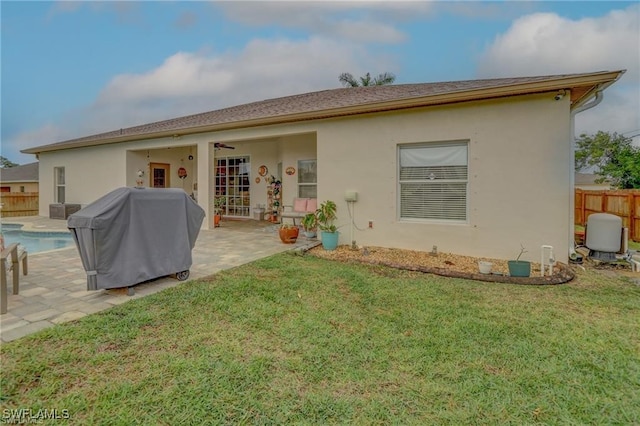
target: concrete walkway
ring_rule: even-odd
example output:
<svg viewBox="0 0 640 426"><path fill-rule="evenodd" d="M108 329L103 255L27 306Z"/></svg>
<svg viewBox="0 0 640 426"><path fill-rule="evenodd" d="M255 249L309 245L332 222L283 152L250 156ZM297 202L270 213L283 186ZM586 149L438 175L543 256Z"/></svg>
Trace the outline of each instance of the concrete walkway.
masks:
<svg viewBox="0 0 640 426"><path fill-rule="evenodd" d="M90 291L86 290L86 276L76 246L40 253L30 253L28 259L28 275L20 275L20 295L12 295L10 276L8 280L8 313L0 315L0 340L6 343L42 329L79 318L183 283L170 276L134 286L135 294L131 296L121 289ZM281 252L315 244L316 240L307 240L302 234L295 245L284 244L278 239L278 225L250 220L244 221L222 221L221 227L211 230L201 230L192 254L193 260L189 280L197 279L262 258ZM3 223L23 223L23 230L46 231L67 231L65 220L56 220L40 217L3 218Z"/></svg>

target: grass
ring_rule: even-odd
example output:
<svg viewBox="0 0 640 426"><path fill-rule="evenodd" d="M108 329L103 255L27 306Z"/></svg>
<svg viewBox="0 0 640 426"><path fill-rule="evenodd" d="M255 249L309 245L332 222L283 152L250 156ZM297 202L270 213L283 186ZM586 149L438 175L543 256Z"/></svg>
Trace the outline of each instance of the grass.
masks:
<svg viewBox="0 0 640 426"><path fill-rule="evenodd" d="M290 424L640 424L640 285L593 271L580 272L577 281L562 286L538 287L485 283L406 272L383 267L335 263L321 259L282 254L215 275L209 279L189 283L2 345L0 413L5 417L18 408L68 410L70 424Z"/></svg>

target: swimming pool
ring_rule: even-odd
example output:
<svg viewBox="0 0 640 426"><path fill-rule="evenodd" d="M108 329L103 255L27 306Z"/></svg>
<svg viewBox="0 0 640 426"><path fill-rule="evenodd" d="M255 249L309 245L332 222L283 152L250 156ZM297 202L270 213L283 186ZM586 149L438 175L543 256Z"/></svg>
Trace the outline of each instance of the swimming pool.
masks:
<svg viewBox="0 0 640 426"><path fill-rule="evenodd" d="M60 232L22 231L22 225L3 224L1 229L5 242L5 246L14 243L19 243L26 248L27 252L34 253L59 249L69 247L75 245L73 238L69 232Z"/></svg>

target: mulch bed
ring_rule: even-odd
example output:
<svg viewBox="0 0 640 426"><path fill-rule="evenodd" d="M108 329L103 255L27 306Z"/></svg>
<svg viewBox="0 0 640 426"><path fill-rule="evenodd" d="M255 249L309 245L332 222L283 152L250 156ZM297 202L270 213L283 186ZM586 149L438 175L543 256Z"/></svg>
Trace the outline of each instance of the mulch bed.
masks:
<svg viewBox="0 0 640 426"><path fill-rule="evenodd" d="M336 250L326 251L320 245L307 251L311 255L331 260L346 262L354 262L377 265L382 265L398 269L433 274L448 277L469 279L481 281L526 285L554 285L566 283L575 278L575 274L567 265L557 262L554 267L553 275L540 276L540 265L532 262L531 277L512 277L508 275L507 261L498 259L481 258L443 253L432 254L427 252L377 247L367 247L359 249L353 249L347 246L339 246ZM493 263L492 274L480 274L477 263L482 260Z"/></svg>

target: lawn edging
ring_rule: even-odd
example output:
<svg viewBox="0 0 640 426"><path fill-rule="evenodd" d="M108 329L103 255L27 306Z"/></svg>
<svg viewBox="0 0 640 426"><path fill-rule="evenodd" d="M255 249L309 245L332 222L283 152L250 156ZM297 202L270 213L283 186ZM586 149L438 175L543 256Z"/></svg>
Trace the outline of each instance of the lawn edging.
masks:
<svg viewBox="0 0 640 426"><path fill-rule="evenodd" d="M575 273L566 264L559 262L555 263L556 272L550 276L513 277L508 275L492 274L471 273L453 270L449 268L435 267L416 265L408 265L390 261L359 258L352 258L350 259L331 259L348 263L351 262L365 264L386 266L397 269L432 274L446 277L467 279L486 282L491 282L522 285L557 285L569 282L576 277ZM310 252L310 247L300 252L305 253Z"/></svg>
<svg viewBox="0 0 640 426"><path fill-rule="evenodd" d="M475 273L467 273L443 268L439 268L416 266L409 266L388 262L372 261L362 260L363 263L383 265L399 269L433 274L447 277L468 279L487 282L492 282L523 285L555 285L567 283L575 278L575 274L567 265L557 262L556 266L560 270L552 276L546 276L514 277L506 275L485 274Z"/></svg>

